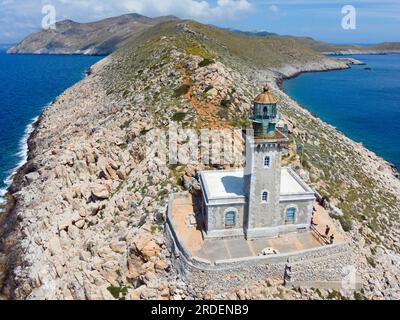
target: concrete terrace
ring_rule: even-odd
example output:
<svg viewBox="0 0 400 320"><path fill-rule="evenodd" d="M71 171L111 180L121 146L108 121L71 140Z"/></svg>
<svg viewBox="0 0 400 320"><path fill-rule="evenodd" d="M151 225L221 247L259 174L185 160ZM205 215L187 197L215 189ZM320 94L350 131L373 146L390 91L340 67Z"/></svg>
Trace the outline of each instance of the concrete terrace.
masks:
<svg viewBox="0 0 400 320"><path fill-rule="evenodd" d="M331 230L330 234L335 234L335 243L340 243L345 241L344 237L336 230L335 226L328 213L325 209L316 203L315 205L314 222L317 224L314 232L295 233L284 235L277 238L263 239L248 241L243 238L235 239L204 239L201 229L196 225L200 223L200 213L196 213L194 209L201 207L195 202L200 201L188 194L174 197L172 204L171 216L174 224L179 241L183 244L190 255L214 262L218 260L225 260L257 256L264 248L272 248L283 254L296 252L321 247L326 245L324 236L326 225L330 225Z"/></svg>

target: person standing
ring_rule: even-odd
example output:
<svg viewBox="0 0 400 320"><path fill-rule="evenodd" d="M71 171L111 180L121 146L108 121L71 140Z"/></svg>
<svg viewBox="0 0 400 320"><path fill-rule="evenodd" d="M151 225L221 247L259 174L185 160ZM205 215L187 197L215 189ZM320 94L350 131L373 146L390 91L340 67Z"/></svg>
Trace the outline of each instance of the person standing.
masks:
<svg viewBox="0 0 400 320"><path fill-rule="evenodd" d="M315 217L312 217L311 220L311 226L316 226L319 224L315 223L314 218Z"/></svg>
<svg viewBox="0 0 400 320"><path fill-rule="evenodd" d="M330 228L327 224L326 226L325 235L325 237L328 237L329 236Z"/></svg>
<svg viewBox="0 0 400 320"><path fill-rule="evenodd" d="M284 284L285 286L291 281L292 277L292 268L290 264L291 263L289 263L285 265L284 280Z"/></svg>

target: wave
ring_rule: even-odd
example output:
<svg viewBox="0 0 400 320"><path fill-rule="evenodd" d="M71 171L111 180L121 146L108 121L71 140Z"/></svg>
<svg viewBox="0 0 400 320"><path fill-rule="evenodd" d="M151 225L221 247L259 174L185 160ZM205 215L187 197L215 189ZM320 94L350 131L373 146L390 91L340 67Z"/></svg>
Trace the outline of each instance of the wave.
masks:
<svg viewBox="0 0 400 320"><path fill-rule="evenodd" d="M0 205L4 205L6 201L5 197L7 190L13 182L13 178L17 172L19 168L21 168L27 162L28 158L28 140L34 129L34 124L38 121L39 117L33 118L29 124L25 129L24 134L19 143L19 149L17 153L18 160L18 164L11 170L9 176L3 181L6 187L0 190ZM2 209L0 207L0 214Z"/></svg>

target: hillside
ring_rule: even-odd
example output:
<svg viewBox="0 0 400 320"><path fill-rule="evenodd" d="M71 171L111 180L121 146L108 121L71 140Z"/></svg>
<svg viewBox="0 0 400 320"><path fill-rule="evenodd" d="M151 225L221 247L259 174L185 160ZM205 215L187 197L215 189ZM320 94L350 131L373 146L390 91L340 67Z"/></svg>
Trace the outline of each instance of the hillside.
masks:
<svg viewBox="0 0 400 320"><path fill-rule="evenodd" d="M304 71L347 68L347 63L325 57L289 38L248 36L229 32L191 21L173 21L159 24L146 30L121 48L95 65L88 77L65 92L42 114L29 141L29 161L18 173L8 195L10 210L0 225L0 268L3 272L1 289L8 297L38 299L227 299L332 299L343 298L342 293L322 290L284 288L280 279L267 279L262 283L247 283L230 292L194 286L177 273L163 233L169 193L184 190L184 183L196 176L196 171L210 166L202 165L169 165L164 156L165 146L159 138L160 129L167 129L173 119L185 128L244 128L254 98L267 81L280 101L280 108L289 126L291 151L285 161L329 200L339 228L344 229L353 249L354 263L363 285L363 290L350 298L386 299L400 297L399 278L399 206L400 182L389 164L297 105L279 89L278 84L282 79ZM296 152L298 143L305 146L303 162ZM188 140L184 138L179 140L180 146L187 146Z"/></svg>
<svg viewBox="0 0 400 320"><path fill-rule="evenodd" d="M89 23L79 23L69 20L57 22L55 30L43 30L28 36L15 46L9 49L7 53L14 54L34 53L37 54L76 54L105 55L110 53L124 45L128 39L135 36L141 32L154 25L164 21L177 19L176 17L170 16L166 17L150 18L136 14L128 14L120 16Z"/></svg>

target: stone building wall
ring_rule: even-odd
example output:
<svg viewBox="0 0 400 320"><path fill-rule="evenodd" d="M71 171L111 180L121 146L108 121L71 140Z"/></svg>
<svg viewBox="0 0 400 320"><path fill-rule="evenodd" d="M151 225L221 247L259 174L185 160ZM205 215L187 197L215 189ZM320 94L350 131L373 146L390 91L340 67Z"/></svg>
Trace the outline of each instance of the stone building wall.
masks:
<svg viewBox="0 0 400 320"><path fill-rule="evenodd" d="M259 234L257 231L263 228L281 225L283 224L278 211L280 196L281 170L281 153L277 143L265 143L255 144L248 142L252 150L246 152L251 152L249 159L251 168L250 172L245 172L245 184L250 184L244 188L249 191L248 204L248 228L247 233L250 237L269 236L268 232ZM267 155L270 159L270 164L268 168L264 168L264 159ZM262 201L262 192L268 192L268 200L266 203ZM258 213L263 212L263 214Z"/></svg>
<svg viewBox="0 0 400 320"><path fill-rule="evenodd" d="M279 205L279 212L281 221L285 222L286 216L286 212L288 208L292 207L296 208L296 212L295 223L294 225L284 225L283 227L286 229L285 232L289 232L296 231L296 229L307 229L310 225L311 217L313 210L314 200L290 200L286 201L281 201Z"/></svg>
<svg viewBox="0 0 400 320"><path fill-rule="evenodd" d="M231 204L227 205L209 206L206 208L208 225L207 232L207 237L215 237L244 236L243 227L244 216L244 212L245 208L243 204ZM228 229L225 228L225 216L228 211L236 211L236 225L234 228Z"/></svg>
<svg viewBox="0 0 400 320"><path fill-rule="evenodd" d="M307 287L342 289L342 283L346 278L348 270L353 264L349 246L345 243L292 253L269 256L234 259L212 263L210 261L191 256L184 248L171 230L171 226L167 222L166 229L167 244L171 250L172 264L176 271L182 278L193 286L202 290L212 290L217 293L240 288L268 279L283 280L286 266L289 262L292 268L291 284Z"/></svg>

